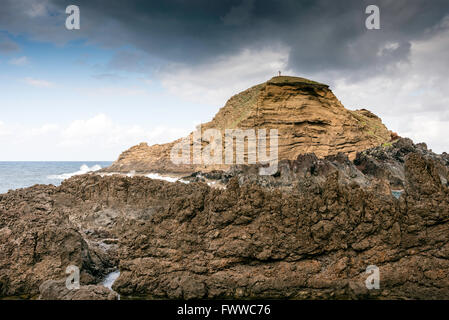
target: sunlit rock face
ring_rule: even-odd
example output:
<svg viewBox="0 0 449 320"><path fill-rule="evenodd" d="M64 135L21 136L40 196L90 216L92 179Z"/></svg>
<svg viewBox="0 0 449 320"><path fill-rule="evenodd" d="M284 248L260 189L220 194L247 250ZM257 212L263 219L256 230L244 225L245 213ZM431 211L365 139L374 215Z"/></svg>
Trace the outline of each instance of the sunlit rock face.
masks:
<svg viewBox="0 0 449 320"><path fill-rule="evenodd" d="M382 123L381 119L365 109L354 111L346 109L326 85L303 78L280 76L246 90L230 98L224 107L219 110L212 121L201 125L201 132L210 129L218 129L222 134L222 147L225 148L225 130L234 129L249 130L267 129L267 134L274 129L278 130L278 160L296 160L298 156L302 154L313 153L319 158L340 153L346 153L350 159L354 158L357 152L389 142L391 138L391 133ZM180 139L171 143L149 146L145 142L122 153L117 161L109 168L104 171L113 172L129 172L134 170L139 172L178 173L191 173L197 171L210 171L216 169L228 169L223 155L223 164L212 163L182 164L174 164L170 158L170 153L173 147L183 139ZM196 137L192 132L188 138L193 158L196 151L193 147L193 142ZM209 144L204 140L201 144L202 151ZM247 142L243 157L248 158Z"/></svg>

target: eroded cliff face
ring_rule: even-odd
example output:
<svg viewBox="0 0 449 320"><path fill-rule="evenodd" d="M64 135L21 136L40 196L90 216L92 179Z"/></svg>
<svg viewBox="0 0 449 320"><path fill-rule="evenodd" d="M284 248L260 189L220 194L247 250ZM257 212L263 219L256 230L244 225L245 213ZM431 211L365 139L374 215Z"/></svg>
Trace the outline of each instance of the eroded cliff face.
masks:
<svg viewBox="0 0 449 320"><path fill-rule="evenodd" d="M114 258L88 239L78 227L70 221L70 215L66 213L71 210L64 199L65 197L53 186L37 186L8 193L0 196L0 297L9 296L28 298L35 298L39 293L39 286L48 279L58 280L66 278L65 269L70 265L78 266L81 270L81 281L85 284L95 283L107 273L109 269L115 265ZM71 202L71 206L75 207L77 205Z"/></svg>
<svg viewBox="0 0 449 320"><path fill-rule="evenodd" d="M83 285L99 283L108 269L119 267L121 274L112 288L122 295L143 298L267 298L320 299L334 298L449 299L449 216L448 157L435 155L423 147L399 140L390 150L371 149L358 156L359 166L347 167L343 158L324 159L320 168L312 156L302 156L289 164L306 173L300 187L278 188L273 184L241 179L241 174L229 178L225 189L210 188L206 183L171 183L139 177L85 175L68 179L60 187L37 186L0 195L0 296L35 295L42 288L42 298L59 290L44 290L50 284L65 277L64 270L67 264L80 265ZM391 184L385 170L394 157L402 163L404 192L398 200L392 195L364 185L359 178L370 180L374 177L379 185ZM370 264L379 267L381 280L379 290L368 290L365 285L366 269ZM346 175L353 170L355 176Z"/></svg>
<svg viewBox="0 0 449 320"><path fill-rule="evenodd" d="M313 153L319 158L340 153L346 153L352 160L357 152L391 141L391 132L382 124L381 119L365 109L354 111L347 110L326 85L302 78L281 76L273 78L265 83L250 88L230 98L224 107L220 109L213 120L200 126L203 133L206 129L218 129L222 134L222 147L225 147L224 129L267 129L267 135L270 129L278 129L279 137L278 156L280 160L295 160L300 154ZM183 141L180 139L172 143L150 146L144 143L131 148L120 155L119 159L105 171L114 172L127 172L131 171L142 172L177 173L191 173L197 171L209 171L217 169L226 170L230 165L214 165L201 163L196 165L175 165L170 159L170 152L175 144ZM194 135L190 134L189 139L191 152L194 153L193 143ZM203 149L209 144L203 141L202 145ZM245 148L245 158L249 154Z"/></svg>

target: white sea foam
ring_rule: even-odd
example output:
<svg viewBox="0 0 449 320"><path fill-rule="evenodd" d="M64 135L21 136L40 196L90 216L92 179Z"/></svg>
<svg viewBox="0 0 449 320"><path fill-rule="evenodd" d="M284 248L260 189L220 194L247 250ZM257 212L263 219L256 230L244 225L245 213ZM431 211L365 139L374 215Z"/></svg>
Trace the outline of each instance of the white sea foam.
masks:
<svg viewBox="0 0 449 320"><path fill-rule="evenodd" d="M133 170L127 174L125 175L129 177L134 177L136 174L135 170Z"/></svg>
<svg viewBox="0 0 449 320"><path fill-rule="evenodd" d="M115 281L120 275L120 271L115 271L107 275L102 284L104 286L112 290L112 286Z"/></svg>
<svg viewBox="0 0 449 320"><path fill-rule="evenodd" d="M117 279L120 275L120 271L118 270L107 275L105 279L103 280L102 285L107 288L113 291L112 288L112 286ZM120 296L118 293L118 300L120 300Z"/></svg>
<svg viewBox="0 0 449 320"><path fill-rule="evenodd" d="M130 172L125 174L126 173L114 172L105 173L103 172L98 174L102 177L107 176L117 175L122 176L132 177L130 178L137 176L144 176L153 179L157 180L161 180L173 183L178 181L189 185L190 181L185 180L178 178L167 176L163 176L157 173L151 173L143 175L137 174L134 170Z"/></svg>
<svg viewBox="0 0 449 320"><path fill-rule="evenodd" d="M151 173L146 175L146 177L153 179L162 180L170 182L175 182L180 180L177 178L167 176L163 176L156 173Z"/></svg>
<svg viewBox="0 0 449 320"><path fill-rule="evenodd" d="M90 172L94 172L99 170L103 168L99 165L95 165L91 167L87 166L88 165L83 164L78 171L70 173L65 173L57 175L51 175L47 177L48 179L57 180L63 180L68 179L74 176L79 175L85 174Z"/></svg>

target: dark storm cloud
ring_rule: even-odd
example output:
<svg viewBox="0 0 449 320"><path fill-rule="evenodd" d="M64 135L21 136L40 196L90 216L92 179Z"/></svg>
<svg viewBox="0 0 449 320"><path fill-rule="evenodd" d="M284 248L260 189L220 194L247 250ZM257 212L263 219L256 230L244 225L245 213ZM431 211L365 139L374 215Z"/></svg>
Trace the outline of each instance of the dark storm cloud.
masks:
<svg viewBox="0 0 449 320"><path fill-rule="evenodd" d="M449 0L425 0L347 0L343 1L325 0L291 0L277 1L247 0L225 0L221 1L197 0L145 1L141 0L123 1L79 0L74 3L81 8L81 30L77 33L64 30L63 25L65 7L73 2L50 0L46 5L47 16L43 17L38 14L43 12L39 5L43 1L35 1L35 11L26 11L26 1L5 1L0 12L0 29L8 27L8 20L13 31L20 32L20 26L35 37L57 41L68 40L78 36L85 37L92 42L107 46L120 46L130 44L155 57L169 61L196 64L205 63L218 56L235 54L245 48L258 49L268 46L283 45L290 48L289 68L310 72L326 70L360 70L380 68L388 64L407 59L410 49L410 42L429 35L429 30L434 30L443 17L449 14ZM381 8L381 30L366 30L365 25L365 8L372 3ZM129 55L121 63L118 56L112 63L118 67L129 62ZM42 23L36 28L33 24ZM392 43L396 45L385 48Z"/></svg>

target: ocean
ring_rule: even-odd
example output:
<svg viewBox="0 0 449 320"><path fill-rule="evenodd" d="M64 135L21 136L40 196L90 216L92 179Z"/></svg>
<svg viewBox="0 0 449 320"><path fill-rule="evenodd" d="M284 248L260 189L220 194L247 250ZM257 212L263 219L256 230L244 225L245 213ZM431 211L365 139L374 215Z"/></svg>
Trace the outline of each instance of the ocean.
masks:
<svg viewBox="0 0 449 320"><path fill-rule="evenodd" d="M85 161L83 162L0 162L0 194L5 193L9 190L28 187L37 184L49 184L58 185L64 180L76 175L92 172L110 166L113 162L101 161Z"/></svg>

